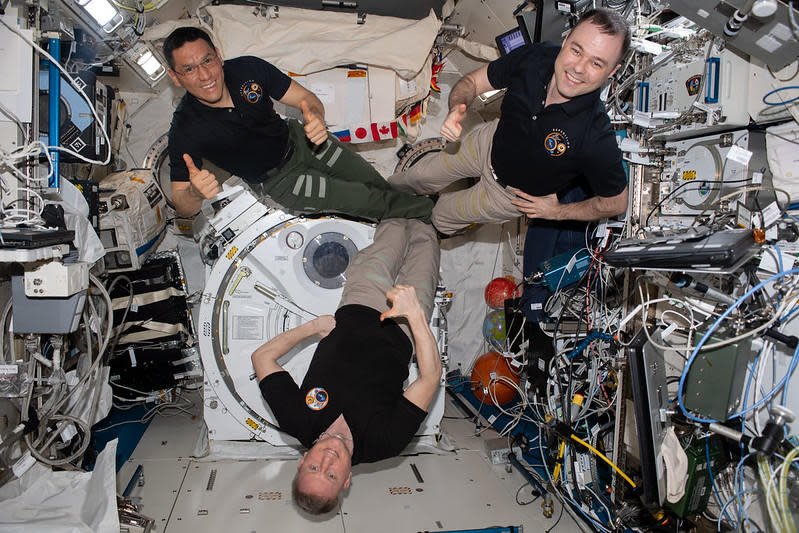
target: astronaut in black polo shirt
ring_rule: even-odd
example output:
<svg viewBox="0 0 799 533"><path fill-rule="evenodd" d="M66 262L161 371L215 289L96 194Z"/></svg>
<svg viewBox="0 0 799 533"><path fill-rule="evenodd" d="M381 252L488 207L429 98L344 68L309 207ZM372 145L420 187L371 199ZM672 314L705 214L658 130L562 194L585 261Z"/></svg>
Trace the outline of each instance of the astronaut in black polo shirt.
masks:
<svg viewBox="0 0 799 533"><path fill-rule="evenodd" d="M352 463L371 462L398 455L416 433L439 386L442 369L437 344L429 327L438 275L440 253L434 228L418 220L390 219L378 224L373 244L358 253L347 270L347 280L335 318L327 314L277 336L253 352L252 361L262 394L282 430L295 437L309 450L300 461L293 487L293 499L298 506L314 515L329 512L338 504L339 493L350 485ZM312 336L322 337L300 387L276 361L299 343ZM420 376L403 390L414 345Z"/></svg>
<svg viewBox="0 0 799 533"><path fill-rule="evenodd" d="M204 159L245 180L258 195L267 196L291 212L299 213L332 212L348 214L372 220L399 217L429 220L433 201L393 190L374 168L326 132L324 106L317 97L267 62L258 58L246 56L223 61L207 33L195 27L182 27L173 31L164 42L163 51L169 65L168 73L173 82L187 91L174 113L169 134L169 150L172 186L172 201L179 215L190 216L198 211L204 199L211 199L221 190L216 177L206 169L202 169ZM303 125L294 120L284 121L273 109L272 98L302 111Z"/></svg>
<svg viewBox="0 0 799 533"><path fill-rule="evenodd" d="M465 136L454 154L447 150L423 158L408 170L390 177L389 182L399 190L421 194L434 194L456 180L480 176L479 183L467 189L441 195L433 211L432 222L441 233L452 234L474 223L501 223L525 214L528 218L552 221L591 221L624 213L627 205L627 179L622 167L622 157L599 94L602 86L618 69L629 47L629 30L623 19L612 11L598 9L587 12L569 34L560 48L551 43L525 45L462 78L453 88L449 97L450 112L441 128L441 135L451 141L459 141L467 106L478 95L493 89L507 88L501 108L501 119L477 126ZM563 203L561 197L577 186L584 186L592 196L577 202Z"/></svg>

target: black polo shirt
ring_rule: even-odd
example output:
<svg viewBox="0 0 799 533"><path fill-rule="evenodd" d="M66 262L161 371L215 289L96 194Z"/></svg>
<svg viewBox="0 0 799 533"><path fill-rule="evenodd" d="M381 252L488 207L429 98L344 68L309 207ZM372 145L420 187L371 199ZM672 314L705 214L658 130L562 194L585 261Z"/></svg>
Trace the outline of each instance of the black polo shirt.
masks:
<svg viewBox="0 0 799 533"><path fill-rule="evenodd" d="M380 311L361 305L345 305L335 313L336 325L330 334L319 342L308 370L299 388L288 372L278 372L268 375L260 383L261 392L283 431L295 437L306 447L310 448L315 440L342 413L353 435L354 450L352 464L371 462L398 455L412 439L427 414L404 396L403 383L407 378L412 346L408 338L393 320L380 321Z"/></svg>
<svg viewBox="0 0 799 533"><path fill-rule="evenodd" d="M501 108L501 117L493 139L491 159L494 172L504 185L515 187L532 195L541 196L562 191L584 179L594 194L604 197L615 196L623 191L627 181L622 165L622 157L598 90L572 99L564 103L545 106L547 86L554 72L554 61L561 47L551 42L525 45L490 63L488 67L488 80L494 88L507 88Z"/></svg>
<svg viewBox="0 0 799 533"><path fill-rule="evenodd" d="M276 166L284 156L288 139L288 128L285 122L274 110L271 98L278 100L284 96L291 82L290 78L269 63L256 57L245 56L224 61L224 79L234 104L234 108L214 108L201 103L189 93L185 94L174 113L169 134L169 151L172 181L189 181L188 171L183 159L183 154L188 153L198 168L202 168L202 158L209 160L219 167L246 180L257 181L270 169Z"/></svg>

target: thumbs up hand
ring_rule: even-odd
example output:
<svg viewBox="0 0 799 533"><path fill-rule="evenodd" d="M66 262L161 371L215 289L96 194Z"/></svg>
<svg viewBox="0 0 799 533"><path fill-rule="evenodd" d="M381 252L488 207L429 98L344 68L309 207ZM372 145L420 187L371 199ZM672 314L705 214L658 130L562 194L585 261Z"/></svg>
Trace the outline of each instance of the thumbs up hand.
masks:
<svg viewBox="0 0 799 533"><path fill-rule="evenodd" d="M441 136L450 141L455 142L459 139L462 132L462 127L461 123L466 115L466 110L467 106L464 104L458 104L451 109L440 129Z"/></svg>
<svg viewBox="0 0 799 533"><path fill-rule="evenodd" d="M301 100L300 103L300 109L302 113L306 137L315 145L320 145L327 140L328 134L323 117L309 107L305 100Z"/></svg>
<svg viewBox="0 0 799 533"><path fill-rule="evenodd" d="M183 158L189 173L189 180L194 190L194 194L199 198L206 199L210 199L220 192L221 188L214 174L205 169L201 170L197 168L190 155L184 153Z"/></svg>

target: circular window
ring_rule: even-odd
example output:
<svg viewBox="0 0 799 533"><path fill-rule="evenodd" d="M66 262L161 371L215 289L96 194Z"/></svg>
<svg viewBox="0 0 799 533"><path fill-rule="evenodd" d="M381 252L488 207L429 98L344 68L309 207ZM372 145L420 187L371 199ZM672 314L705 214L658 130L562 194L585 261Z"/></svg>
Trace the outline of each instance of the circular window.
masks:
<svg viewBox="0 0 799 533"><path fill-rule="evenodd" d="M329 232L318 235L310 241L304 251L303 260L303 266L306 274L313 283L324 288L333 289L342 287L345 281L345 272L355 254L357 253L357 249L353 242L345 235L335 232Z"/></svg>
<svg viewBox="0 0 799 533"><path fill-rule="evenodd" d="M344 272L349 264L349 255L346 248L338 242L327 242L318 247L314 253L312 260L314 268L319 272L322 277L329 279L334 278Z"/></svg>

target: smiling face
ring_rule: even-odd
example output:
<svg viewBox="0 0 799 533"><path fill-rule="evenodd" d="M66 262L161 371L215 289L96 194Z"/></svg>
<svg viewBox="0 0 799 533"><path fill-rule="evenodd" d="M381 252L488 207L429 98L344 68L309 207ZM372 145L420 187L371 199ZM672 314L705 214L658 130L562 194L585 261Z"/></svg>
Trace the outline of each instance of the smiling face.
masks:
<svg viewBox="0 0 799 533"><path fill-rule="evenodd" d="M202 39L190 41L173 51L175 69L169 69L168 73L173 82L178 86L183 88L202 103L211 107L222 107L230 105L230 97L224 82L224 73L222 67L222 61L215 49Z"/></svg>
<svg viewBox="0 0 799 533"><path fill-rule="evenodd" d="M341 490L349 487L351 479L351 454L345 443L340 438L328 437L318 441L309 451L305 453L298 466L297 480L300 488L303 492L317 495L324 498L332 498L337 496Z"/></svg>
<svg viewBox="0 0 799 533"><path fill-rule="evenodd" d="M623 41L623 36L603 33L600 27L590 22L585 22L576 26L567 37L555 61L553 78L548 93L547 104L564 102L581 95L590 93L602 86L604 82L618 70Z"/></svg>

